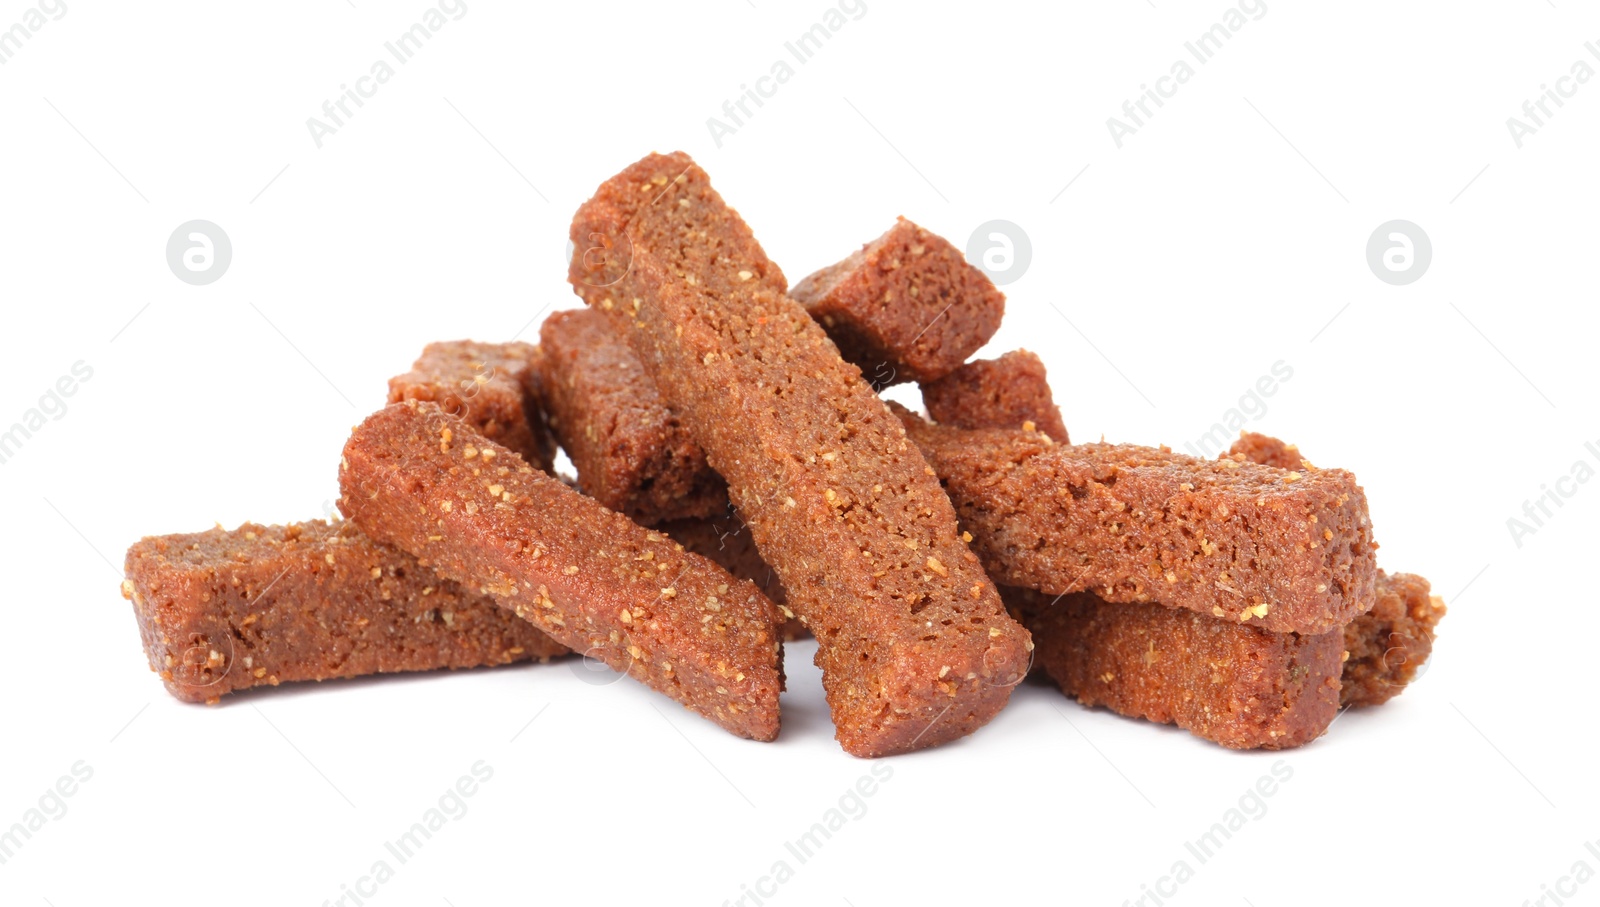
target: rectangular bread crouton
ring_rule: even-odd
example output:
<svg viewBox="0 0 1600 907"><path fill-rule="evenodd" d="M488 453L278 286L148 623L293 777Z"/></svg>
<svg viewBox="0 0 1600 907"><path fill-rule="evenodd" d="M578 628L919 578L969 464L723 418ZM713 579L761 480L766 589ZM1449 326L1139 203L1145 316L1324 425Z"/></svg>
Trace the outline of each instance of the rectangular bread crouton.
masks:
<svg viewBox="0 0 1600 907"><path fill-rule="evenodd" d="M1238 460L1207 461L1158 448L1105 444L1057 445L1042 433L996 429L970 430L933 425L901 408L903 423L938 473L990 575L1002 583L1058 594L1087 590L1114 602L1158 602L1278 632L1317 634L1339 629L1372 606L1375 593L1375 551L1364 493L1351 474L1340 470L1289 471Z"/></svg>
<svg viewBox="0 0 1600 907"><path fill-rule="evenodd" d="M930 417L936 423L970 429L1005 428L1042 432L1058 443L1069 444L1069 437L1046 377L1045 367L1037 355L1025 350L1014 350L994 360L972 360L941 379L921 384L921 393Z"/></svg>
<svg viewBox="0 0 1600 907"><path fill-rule="evenodd" d="M1405 573L1390 574L1380 569L1377 574L1375 603L1371 610L1355 618L1345 629L1345 647L1349 655L1344 667L1341 700L1344 705L1379 705L1398 695L1415 679L1430 656L1438 624L1447 610L1442 598L1431 594L1431 585L1424 577ZM1313 469L1296 446L1264 434L1244 432L1220 458L1249 461L1293 469Z"/></svg>
<svg viewBox="0 0 1600 907"><path fill-rule="evenodd" d="M460 417L486 437L513 450L538 469L550 471L555 455L555 443L544 422L539 364L541 352L538 346L520 342L484 343L464 340L430 343L408 373L389 379L389 404L409 400L433 402L446 412Z"/></svg>
<svg viewBox="0 0 1600 907"><path fill-rule="evenodd" d="M727 512L727 486L708 465L704 455L674 412L663 402L627 342L599 312L583 309L552 313L541 327L543 388L551 426L575 466L581 489L609 508L626 514L645 526L665 521L715 517Z"/></svg>
<svg viewBox="0 0 1600 907"><path fill-rule="evenodd" d="M1108 603L1089 593L1076 593L1057 598L1035 591L1010 587L1002 592L1035 636L1036 663L1063 691L1087 706L1105 706L1120 714L1179 726L1198 736L1234 749L1297 747L1321 736L1339 712L1344 632L1337 630L1315 635L1276 633L1154 603Z"/></svg>
<svg viewBox="0 0 1600 907"><path fill-rule="evenodd" d="M468 424L430 404L408 402L389 406L368 418L347 442L341 472L341 510L369 536L406 550L440 573L492 597L563 644L653 687L739 736L771 741L778 732L778 698L782 682L777 608L749 582L737 580L718 565L606 508L476 433Z"/></svg>
<svg viewBox="0 0 1600 907"><path fill-rule="evenodd" d="M950 373L990 340L1001 324L1006 299L983 272L966 261L961 251L939 236L901 217L890 230L839 262L813 273L794 287L791 295L829 332L845 359L857 365L876 389L903 381L934 381Z"/></svg>
<svg viewBox="0 0 1600 907"><path fill-rule="evenodd" d="M235 529L145 538L128 550L123 594L133 603L147 657L171 694L180 700L215 703L222 695L260 685L354 677L378 673L486 666L557 656L568 650L482 595L440 577L403 552L365 537L350 524L315 521L285 526L244 525Z"/></svg>
<svg viewBox="0 0 1600 907"><path fill-rule="evenodd" d="M610 180L577 212L570 235L582 253L574 256L570 277L577 293L624 332L651 378L728 484L731 498L749 526L762 557L777 571L792 608L818 637L818 661L841 746L855 755L881 757L969 735L998 712L1025 671L1030 642L1025 630L1008 617L992 584L958 536L955 515L937 480L889 410L800 305L784 294L782 278L744 223L711 188L705 173L684 154L649 156Z"/></svg>

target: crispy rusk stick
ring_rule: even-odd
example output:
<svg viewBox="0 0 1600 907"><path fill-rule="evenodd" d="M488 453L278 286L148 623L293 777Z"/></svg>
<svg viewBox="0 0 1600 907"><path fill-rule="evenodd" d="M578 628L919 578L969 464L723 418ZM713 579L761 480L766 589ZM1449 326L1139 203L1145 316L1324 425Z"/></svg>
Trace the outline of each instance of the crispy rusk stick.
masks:
<svg viewBox="0 0 1600 907"><path fill-rule="evenodd" d="M691 551L709 557L740 578L752 580L781 609L785 602L782 586L773 571L761 558L747 529L728 503L726 484L712 469L675 414L664 403L628 343L601 313L586 308L553 313L542 326L542 372L551 425L577 469L580 489L644 525L655 525ZM793 640L811 635L785 607L784 639Z"/></svg>
<svg viewBox="0 0 1600 907"><path fill-rule="evenodd" d="M705 456L676 416L662 400L628 344L598 311L580 309L553 313L541 326L541 374L551 426L576 468L581 489L611 509L626 514L645 526L672 520L719 517L727 512L726 483L707 465Z"/></svg>
<svg viewBox="0 0 1600 907"><path fill-rule="evenodd" d="M341 473L341 510L367 534L411 553L440 573L492 597L560 642L627 673L740 736L771 741L779 732L778 697L782 684L776 607L754 586L655 531L643 528L542 472L430 404L410 402L385 407L357 428L346 446Z"/></svg>
<svg viewBox="0 0 1600 907"><path fill-rule="evenodd" d="M750 532L728 504L726 513L721 518L673 520L656 527L692 552L703 555L721 565L736 577L751 581L778 606L785 619L780 630L785 642L811 637L809 630L787 605L786 595L775 571L761 558Z"/></svg>
<svg viewBox="0 0 1600 907"><path fill-rule="evenodd" d="M1235 440L1226 454L1220 455L1219 459L1229 458L1235 455L1243 455L1247 461L1284 469L1299 470L1309 464L1302 456L1297 446L1286 443L1276 438L1259 433L1241 432L1239 439Z"/></svg>
<svg viewBox="0 0 1600 907"><path fill-rule="evenodd" d="M939 380L921 384L921 393L930 417L936 423L971 429L998 428L1038 430L1060 444L1069 443L1069 437L1046 377L1045 367L1037 355L1025 350L1014 350L994 360L972 360Z"/></svg>
<svg viewBox="0 0 1600 907"><path fill-rule="evenodd" d="M1421 576L1403 573L1389 574L1380 569L1377 574L1375 607L1351 621L1345 629L1345 647L1349 655L1344 667L1341 700L1344 705L1380 705L1397 695L1416 678L1431 654L1437 625L1447 610L1442 598L1432 595L1430 583ZM1267 435L1243 432L1223 457L1292 468L1311 468L1297 447Z"/></svg>
<svg viewBox="0 0 1600 907"><path fill-rule="evenodd" d="M840 743L851 754L881 757L969 735L998 712L1025 671L1030 643L1026 631L1007 616L996 591L958 535L955 514L926 463L883 403L799 304L784 295L782 278L744 224L711 187L705 173L684 154L650 156L603 184L573 220L572 237L583 253L574 257L570 276L577 293L626 333L645 369L724 479L764 558L779 573L791 607L818 637L818 660Z"/></svg>
<svg viewBox="0 0 1600 907"><path fill-rule="evenodd" d="M1055 598L1033 590L1003 587L1003 594L1034 635L1037 664L1068 694L1088 706L1104 705L1117 713L1181 727L1198 736L1235 749L1299 747L1321 735L1337 715L1340 704L1340 677L1345 635L1339 630L1313 635L1276 633L1154 603L1109 603L1088 592Z"/></svg>
<svg viewBox="0 0 1600 907"><path fill-rule="evenodd" d="M1281 634L1155 603L1110 603L1087 591L1053 596L1029 589L1001 587L1006 603L1035 636L1035 666L1045 671L1064 692L1088 706L1103 705L1120 714L1179 726L1199 737L1236 749L1295 747L1319 737L1338 714L1343 635L1335 631L1315 635ZM923 393L931 414L942 424L964 429L1017 428L1055 411L1039 365L1036 375L1008 355L995 363L970 363Z"/></svg>
<svg viewBox="0 0 1600 907"><path fill-rule="evenodd" d="M222 695L260 685L354 677L368 674L498 665L565 654L567 649L485 597L438 576L405 553L367 538L349 524L312 521L284 526L246 524L231 532L218 528L206 532L145 538L128 549L123 594L133 603L148 661L174 697L185 701L215 703Z"/></svg>
<svg viewBox="0 0 1600 907"><path fill-rule="evenodd" d="M1232 748L1283 748L1301 745L1321 735L1342 706L1382 704L1405 689L1430 654L1434 627L1445 608L1421 577L1405 574L1389 575L1379 570L1377 605L1341 630L1316 635L1278 634L1151 603L1109 603L1087 592L1054 597L1032 590L1002 586L1003 598L1034 635L1037 665L1068 694L1088 706L1103 705L1123 715L1178 725L1198 736Z"/></svg>
<svg viewBox="0 0 1600 907"><path fill-rule="evenodd" d="M707 465L704 454L662 399L628 343L601 313L586 308L552 313L541 330L542 373L551 425L577 469L580 489L615 511L623 512L643 525L654 525L690 550L714 560L735 576L752 581L785 612L784 637L787 641L810 635L786 607L782 585L759 554L749 533L728 502L726 483Z"/></svg>
<svg viewBox="0 0 1600 907"><path fill-rule="evenodd" d="M1005 298L984 273L966 261L961 251L942 238L902 217L890 230L841 261L809 275L790 292L826 330L847 360L857 365L876 389L903 381L933 381L955 370L995 334L1003 318Z"/></svg>
<svg viewBox="0 0 1600 907"><path fill-rule="evenodd" d="M648 525L671 519L718 516L726 507L726 489L672 409L663 401L629 345L601 313L580 310L554 313L544 323L539 347L544 401L552 427L577 468L581 487L606 505ZM914 373L945 373L988 339L997 325L1004 301L985 276L965 263L950 244L903 219L889 234L844 262L809 278L805 285L820 294L813 313L848 356L855 297L900 293L898 306L858 308L874 330L866 379L881 385L897 367ZM936 422L953 421L945 416L994 409L1019 427L1029 419L1057 441L1066 442L1067 435L1044 378L1044 367L1034 354L1018 350L993 361L973 361L922 388ZM774 266L751 278L778 292L786 288L782 273ZM904 268L888 268L896 254L906 259ZM856 266L852 276L837 270L852 261ZM922 319L936 319L933 329L923 333ZM914 330L895 331L896 320L914 326Z"/></svg>
<svg viewBox="0 0 1600 907"><path fill-rule="evenodd" d="M911 436L938 473L991 576L1000 582L1056 594L1088 590L1114 602L1160 602L1278 632L1317 634L1339 629L1373 605L1376 568L1365 495L1350 473L1339 470L1288 471L1237 460L1207 461L1158 448L1103 444L1057 445L1042 433L1000 429L972 430L932 425L902 408L898 410Z"/></svg>
<svg viewBox="0 0 1600 907"><path fill-rule="evenodd" d="M1431 655L1437 624L1447 610L1442 598L1431 594L1428 580L1413 574L1389 574L1379 570L1376 602L1373 609L1352 621L1345 630L1345 647L1349 655L1344 667L1341 701L1344 705L1381 705L1400 693L1414 680Z"/></svg>
<svg viewBox="0 0 1600 907"><path fill-rule="evenodd" d="M1431 652L1433 629L1445 608L1420 576L1376 574L1376 605L1340 630L1315 635L1277 634L1157 604L1109 603L1089 593L1075 593L1058 599L1033 590L1002 588L1007 602L1035 635L1038 664L1068 693L1088 705L1104 705L1122 714L1179 725L1204 738L1235 748L1298 746L1322 734L1341 706L1381 704L1404 689ZM1245 435L1226 456L1311 469L1295 448L1265 435Z"/></svg>
<svg viewBox="0 0 1600 907"><path fill-rule="evenodd" d="M430 343L408 373L389 379L389 403L411 400L434 402L447 412L459 416L484 436L520 454L535 467L549 472L555 456L555 443L546 426L542 408L539 366L541 348L522 342L492 344L464 340Z"/></svg>

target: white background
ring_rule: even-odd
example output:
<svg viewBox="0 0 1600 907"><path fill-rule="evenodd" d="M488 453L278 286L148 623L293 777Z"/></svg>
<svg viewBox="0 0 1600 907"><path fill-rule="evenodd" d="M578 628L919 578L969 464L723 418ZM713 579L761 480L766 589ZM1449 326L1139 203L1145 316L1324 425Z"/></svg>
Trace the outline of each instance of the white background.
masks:
<svg viewBox="0 0 1600 907"><path fill-rule="evenodd" d="M1372 903L1523 904L1584 861L1600 872L1593 759L1596 481L1518 546L1506 523L1597 446L1595 271L1600 80L1585 85L1519 150L1505 121L1600 42L1600 15L1570 0L1471 4L1269 4L1118 150L1105 123L1228 9L1223 2L900 4L873 0L719 149L705 123L825 12L825 3L495 4L473 0L318 150L304 124L422 14L424 3L118 4L71 0L0 69L1 428L82 360L94 375L1 470L5 582L0 828L16 821L80 759L94 774L0 870L0 902L64 906L118 903L320 904L337 898L478 759L494 777L368 904L727 903L786 858L795 872L767 904L985 903L1016 894L1051 903L1124 904L1187 858L1195 873L1167 903L1277 905ZM1050 687L1026 684L992 725L962 743L897 759L865 808L803 866L784 850L873 768L836 747L807 645L792 648L780 741L741 742L632 682L590 686L564 665L338 683L235 696L213 709L176 703L148 670L119 581L123 549L142 535L318 517L332 504L341 442L428 340L533 338L546 311L576 304L564 281L567 221L598 182L649 151L683 149L696 156L793 280L840 257L905 214L963 246L977 224L1003 218L1026 229L1034 254L989 354L1024 345L1045 357L1074 438L1173 444L1196 439L1280 359L1294 370L1253 427L1297 441L1314 463L1352 468L1368 491L1385 568L1426 574L1451 605L1428 675L1391 705L1343 715L1324 739L1290 754L1235 754L1173 730L1083 709ZM195 217L220 223L235 247L230 271L205 288L180 283L163 258L168 234ZM1432 237L1432 267L1409 287L1379 282L1363 252L1377 224L1413 220ZM1281 759L1294 776L1203 866L1184 850ZM22 20L27 4L5 0L0 30ZM1598 879L1570 903L1600 903Z"/></svg>

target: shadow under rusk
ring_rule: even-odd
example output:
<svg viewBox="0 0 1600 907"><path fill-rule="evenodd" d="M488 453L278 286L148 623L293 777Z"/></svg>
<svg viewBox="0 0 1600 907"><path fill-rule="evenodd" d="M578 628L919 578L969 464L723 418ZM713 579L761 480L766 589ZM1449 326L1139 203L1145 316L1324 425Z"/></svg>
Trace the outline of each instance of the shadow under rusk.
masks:
<svg viewBox="0 0 1600 907"><path fill-rule="evenodd" d="M517 671L556 670L558 661L570 660L571 655L554 656L546 663L528 662L460 668L369 674L356 677L284 682L276 686L268 684L234 691L221 696L215 704L195 703L174 699L182 704L212 708L225 708L231 704L246 705L281 699L290 699L327 693L358 691L369 687L390 686L412 683L420 684L432 681L445 681L463 674L486 674Z"/></svg>
<svg viewBox="0 0 1600 907"><path fill-rule="evenodd" d="M1064 718L1075 723L1081 717L1086 719L1104 716L1115 719L1117 726L1127 724L1128 718L1104 706L1086 706L1073 697L1063 694L1059 687L1041 670L1033 671L1015 690L1008 711L1020 711L1037 705L1053 712L1043 720ZM1175 725L1142 720L1138 722L1138 734L1153 734L1152 740L1160 740L1163 744L1193 747L1196 751L1213 753L1218 751L1218 746ZM1082 740L1089 739L1082 725L1076 724L1066 728L1068 734ZM1226 750L1227 755L1254 752Z"/></svg>
<svg viewBox="0 0 1600 907"><path fill-rule="evenodd" d="M789 684L781 697L782 732L778 744L807 745L836 740L836 729L825 698L822 686L822 670L815 665L816 641L812 638L785 643L785 671ZM939 750L968 745L983 745L982 739L973 743L970 735L932 747L919 748L893 755L894 760L912 759ZM954 716L943 712L933 721L927 723L924 733L932 733L941 722ZM1057 698L1060 694L1051 685L1050 690ZM1006 710L1002 710L1000 718L1004 718Z"/></svg>

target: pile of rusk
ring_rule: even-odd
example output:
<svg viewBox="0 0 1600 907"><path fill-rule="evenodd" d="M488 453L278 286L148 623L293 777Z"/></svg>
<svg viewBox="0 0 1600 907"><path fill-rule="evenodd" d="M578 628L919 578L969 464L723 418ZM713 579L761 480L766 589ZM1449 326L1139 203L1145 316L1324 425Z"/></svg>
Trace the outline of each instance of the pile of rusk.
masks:
<svg viewBox="0 0 1600 907"><path fill-rule="evenodd" d="M652 154L604 183L573 219L570 282L587 308L555 313L543 326L541 344L437 343L390 385L390 403L354 430L339 464L344 520L147 538L129 550L123 592L133 602L149 662L177 698L208 702L248 686L389 672L492 665L578 653L625 673L739 736L767 741L778 736L783 640L812 634L838 741L849 754L876 758L965 737L992 719L1034 667L1082 703L1177 726L1231 748L1286 748L1317 739L1344 706L1385 703L1417 675L1445 607L1421 577L1379 571L1364 492L1348 471L1312 467L1293 446L1248 434L1215 462L1132 444L1070 444L1037 357L1024 351L966 362L998 329L1005 298L946 241L903 219L882 237L793 287L691 159ZM864 377L920 383L929 419L884 401ZM552 474L557 440L577 467L576 484Z"/></svg>

